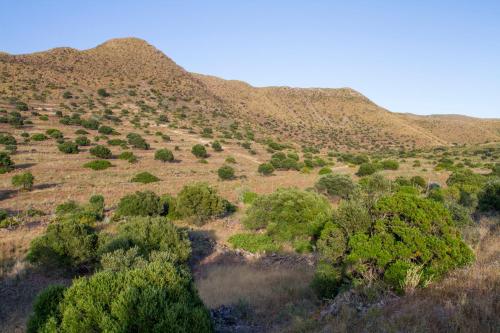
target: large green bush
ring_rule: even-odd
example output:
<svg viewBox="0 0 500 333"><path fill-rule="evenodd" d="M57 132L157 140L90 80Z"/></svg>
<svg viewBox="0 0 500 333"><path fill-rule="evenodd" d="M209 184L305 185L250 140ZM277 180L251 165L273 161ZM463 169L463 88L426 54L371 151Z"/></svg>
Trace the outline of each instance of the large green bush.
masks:
<svg viewBox="0 0 500 333"><path fill-rule="evenodd" d="M258 172L263 175L268 176L266 175L271 175L274 171L275 170L272 164L270 163L263 163L258 166Z"/></svg>
<svg viewBox="0 0 500 333"><path fill-rule="evenodd" d="M235 172L234 168L228 165L224 165L217 170L218 175L221 180L230 180L235 178Z"/></svg>
<svg viewBox="0 0 500 333"><path fill-rule="evenodd" d="M143 268L121 270L116 272L108 270L97 273L90 277L83 277L75 280L72 285L64 293L64 297L58 308L58 312L38 324L37 331L46 332L188 332L212 332L212 325L209 313L199 298L193 284L191 276L187 269L170 263L157 260L150 263Z"/></svg>
<svg viewBox="0 0 500 333"><path fill-rule="evenodd" d="M141 192L138 191L133 194L127 195L121 198L116 209L115 214L117 217L128 216L151 216L164 215L168 213L168 208L158 195L151 191L147 191Z"/></svg>
<svg viewBox="0 0 500 333"><path fill-rule="evenodd" d="M500 178L494 178L489 180L479 194L478 199L478 205L479 209L483 211L487 211L491 210L499 212L500 210Z"/></svg>
<svg viewBox="0 0 500 333"><path fill-rule="evenodd" d="M44 235L34 239L31 243L28 255L28 260L42 266L72 268L88 268L92 264L96 257L97 235L94 229L88 225L72 219L66 219L59 222L55 222L49 225Z"/></svg>
<svg viewBox="0 0 500 333"><path fill-rule="evenodd" d="M400 192L380 198L370 213L362 205L356 209L355 204L339 208L332 221L325 226L318 242L318 248L322 256L322 263L319 267L313 286L324 296L332 297L339 287L346 284L355 285L366 283L366 278L378 279L397 291L404 291L406 278L410 272L421 271L418 284L425 285L427 281L438 278L451 269L468 264L473 260L473 252L463 241L459 233L454 227L450 214L442 204L419 196L413 193Z"/></svg>
<svg viewBox="0 0 500 333"><path fill-rule="evenodd" d="M316 193L304 191L293 188L287 189L279 189L272 194L259 196L248 209L245 217L243 223L247 228L252 230L265 229L267 235L280 242L292 242L295 248L300 251L309 249L314 237L318 235L324 224L331 219L331 215L332 211L331 206L325 197Z"/></svg>
<svg viewBox="0 0 500 333"><path fill-rule="evenodd" d="M130 145L136 148L147 150L151 147L150 146L142 136L136 133L129 133L127 136L128 142Z"/></svg>
<svg viewBox="0 0 500 333"><path fill-rule="evenodd" d="M374 174L377 170L377 168L375 164L371 163L364 163L360 164L359 168L356 174L356 175L360 176L360 177Z"/></svg>
<svg viewBox="0 0 500 333"><path fill-rule="evenodd" d="M110 162L106 160L94 160L84 164L83 167L88 168L89 168L96 171L100 170L104 170L112 166L111 162Z"/></svg>
<svg viewBox="0 0 500 333"><path fill-rule="evenodd" d="M160 181L160 179L152 174L148 172L141 172L137 174L131 179L131 182L137 182L145 184L150 184L148 183L156 182Z"/></svg>
<svg viewBox="0 0 500 333"><path fill-rule="evenodd" d="M199 225L205 223L208 219L213 218L220 217L233 210L233 206L226 200L220 197L215 189L205 183L196 183L196 184L184 186L177 197L176 208L176 212L180 217L189 219L192 222Z"/></svg>
<svg viewBox="0 0 500 333"><path fill-rule="evenodd" d="M38 333L41 328L46 322L50 318L58 315L58 309L59 303L63 300L66 287L61 285L51 285L38 294L34 302L33 307L33 312L28 321L26 329L27 333Z"/></svg>
<svg viewBox="0 0 500 333"><path fill-rule="evenodd" d="M315 188L321 193L323 193L331 197L339 197L345 199L351 197L354 193L356 189L356 185L348 175L334 174L328 174L320 178L315 185Z"/></svg>
<svg viewBox="0 0 500 333"><path fill-rule="evenodd" d="M381 160L381 165L384 170L396 170L399 168L399 164L398 161L394 160L383 160L382 162Z"/></svg>

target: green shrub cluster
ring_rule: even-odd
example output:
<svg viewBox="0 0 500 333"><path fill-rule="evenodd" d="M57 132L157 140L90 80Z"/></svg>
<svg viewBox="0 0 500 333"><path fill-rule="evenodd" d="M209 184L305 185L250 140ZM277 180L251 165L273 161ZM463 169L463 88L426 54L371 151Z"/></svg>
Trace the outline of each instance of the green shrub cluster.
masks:
<svg viewBox="0 0 500 333"><path fill-rule="evenodd" d="M314 238L318 236L323 226L331 217L332 210L330 205L326 198L316 193L299 190L294 188L288 189L279 189L272 194L259 196L247 210L246 217L242 220L245 227L251 230L264 230L267 235L277 242L290 242L298 252L311 250L314 243Z"/></svg>
<svg viewBox="0 0 500 333"><path fill-rule="evenodd" d="M18 187L24 190L29 191L33 188L34 178L34 176L30 173L32 172L26 172L19 174L12 177L12 181L11 181L13 186Z"/></svg>
<svg viewBox="0 0 500 333"><path fill-rule="evenodd" d="M11 159L9 154L5 152L0 152L0 174L2 174L8 172L12 170L14 166L14 162Z"/></svg>
<svg viewBox="0 0 500 333"><path fill-rule="evenodd" d="M118 156L119 159L128 161L130 163L136 163L138 160L137 156L134 155L133 152L127 151L123 152Z"/></svg>
<svg viewBox="0 0 500 333"><path fill-rule="evenodd" d="M235 172L234 168L228 165L224 165L217 170L218 175L221 180L230 180L235 178Z"/></svg>
<svg viewBox="0 0 500 333"><path fill-rule="evenodd" d="M115 212L115 216L119 217L130 216L149 216L166 215L168 212L168 203L162 201L160 197L153 192L149 191L139 192L139 191L132 194L127 195L121 198L119 203Z"/></svg>
<svg viewBox="0 0 500 333"><path fill-rule="evenodd" d="M271 253L280 251L281 245L277 242L271 237L265 234L242 233L240 234L236 234L230 237L228 241L234 248L241 249L254 253Z"/></svg>
<svg viewBox="0 0 500 333"><path fill-rule="evenodd" d="M75 138L75 143L80 146L88 146L92 143L91 142L86 136L79 136Z"/></svg>
<svg viewBox="0 0 500 333"><path fill-rule="evenodd" d="M79 152L78 144L74 142L68 141L61 143L58 146L59 151L60 151L66 154L78 154Z"/></svg>
<svg viewBox="0 0 500 333"><path fill-rule="evenodd" d="M208 157L208 154L204 146L200 144L197 144L193 146L191 151L194 156L198 158L204 158Z"/></svg>
<svg viewBox="0 0 500 333"><path fill-rule="evenodd" d="M174 160L174 156L172 152L168 149L159 149L155 151L155 155L154 156L155 160L159 160L163 162L173 162Z"/></svg>
<svg viewBox="0 0 500 333"><path fill-rule="evenodd" d="M302 166L294 156L291 157L286 155L282 152L278 152L273 154L271 158L270 163L275 169L280 170L299 170Z"/></svg>
<svg viewBox="0 0 500 333"><path fill-rule="evenodd" d="M259 173L265 176L270 175L274 172L275 168L274 167L271 163L263 163L259 165L258 170Z"/></svg>
<svg viewBox="0 0 500 333"><path fill-rule="evenodd" d="M112 153L110 149L102 145L98 145L96 146L91 148L90 151L91 155L95 156L96 157L104 159L108 159L112 157Z"/></svg>
<svg viewBox="0 0 500 333"><path fill-rule="evenodd" d="M318 192L322 193L331 197L339 197L345 199L352 197L356 189L356 185L348 175L334 174L328 174L323 176L316 182L315 187Z"/></svg>
<svg viewBox="0 0 500 333"><path fill-rule="evenodd" d="M421 273L418 285L425 285L429 280L438 278L451 269L468 264L473 260L473 252L462 240L458 230L453 227L453 222L447 209L440 203L421 197L415 193L397 192L397 193L383 197L370 209L359 202L346 202L341 204L332 221L326 224L318 241L318 249L322 257L313 285L322 297L332 297L344 285L356 285L365 283L366 276L382 281L395 290L401 292L405 290L405 282L409 272L417 270Z"/></svg>
<svg viewBox="0 0 500 333"><path fill-rule="evenodd" d="M141 172L137 174L131 179L131 182L137 182L145 184L150 184L148 183L156 182L160 181L160 179L152 174L148 172Z"/></svg>
<svg viewBox="0 0 500 333"><path fill-rule="evenodd" d="M106 160L94 160L84 164L83 167L88 168L89 168L96 171L100 170L104 170L112 166L111 162L110 162Z"/></svg>
<svg viewBox="0 0 500 333"><path fill-rule="evenodd" d="M129 133L127 136L128 142L132 147L142 149L147 150L151 147L150 146L143 137L136 133Z"/></svg>

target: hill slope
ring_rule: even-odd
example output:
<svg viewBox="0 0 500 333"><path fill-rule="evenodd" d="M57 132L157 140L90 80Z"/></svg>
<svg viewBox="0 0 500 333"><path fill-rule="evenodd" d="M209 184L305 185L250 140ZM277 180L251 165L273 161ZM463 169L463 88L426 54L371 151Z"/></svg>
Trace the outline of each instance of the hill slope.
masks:
<svg viewBox="0 0 500 333"><path fill-rule="evenodd" d="M243 82L225 80L214 77L190 73L179 66L157 49L138 38L113 39L92 49L81 51L69 48L58 48L47 51L25 55L0 54L0 103L11 103L17 99L32 105L43 105L55 108L63 106L71 110L82 108L105 108L111 105L144 108L144 105L160 112L170 113L178 119L187 119L183 126L216 126L222 131L234 121L239 121L262 137L272 136L304 145L316 145L333 149L367 150L404 147L413 148L462 143L480 143L488 141L500 141L500 121L451 116L419 116L392 113L378 106L361 94L351 89L306 89L283 87L255 88ZM96 90L103 87L112 95L106 102L100 101ZM63 96L68 90L73 96L70 106ZM99 105L94 105L96 98Z"/></svg>

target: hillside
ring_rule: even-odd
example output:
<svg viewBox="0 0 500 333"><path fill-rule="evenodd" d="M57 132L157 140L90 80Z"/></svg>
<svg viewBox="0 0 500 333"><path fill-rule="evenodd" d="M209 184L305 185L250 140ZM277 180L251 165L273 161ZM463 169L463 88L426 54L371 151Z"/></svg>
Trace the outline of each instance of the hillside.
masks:
<svg viewBox="0 0 500 333"><path fill-rule="evenodd" d="M349 88L338 89L273 87L255 88L243 82L226 80L187 72L154 47L139 38L113 39L92 49L81 51L69 48L61 48L25 55L14 55L0 54L0 104L7 105L16 100L43 107L69 109L111 107L151 108L163 112L169 112L189 127L215 126L223 132L234 121L238 121L261 137L273 137L303 145L316 145L322 148L345 150L381 150L385 148L417 148L443 145L500 141L500 121L451 116L421 116L396 114L380 107L359 93ZM95 105L96 91L104 87L111 95L104 104ZM70 101L62 95L68 91L73 95Z"/></svg>

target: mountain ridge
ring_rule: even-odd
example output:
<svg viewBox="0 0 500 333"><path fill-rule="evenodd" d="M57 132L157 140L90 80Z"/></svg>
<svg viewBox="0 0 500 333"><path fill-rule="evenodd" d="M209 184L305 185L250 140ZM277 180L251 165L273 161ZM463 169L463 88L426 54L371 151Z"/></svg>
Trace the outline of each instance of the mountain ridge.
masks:
<svg viewBox="0 0 500 333"><path fill-rule="evenodd" d="M351 88L324 88L320 87L302 88L283 86L255 87L241 80L226 80L213 76L189 72L145 40L137 38L114 38L93 48L82 50L66 47L19 55L0 54L0 72L4 74L0 84L0 98L8 99L14 97L29 102L43 95L44 100L63 103L60 90L76 89L89 98L100 88L105 87L112 92L112 102L121 103L132 99L126 92L132 86L140 90L144 101L153 104L168 98L195 102L184 106L188 111L188 116L210 118L215 126L226 126L229 119L244 123L265 137L269 136L303 145L311 145L332 149L359 150L394 148L411 149L444 145L500 141L500 120L478 118L461 115L417 115L393 112L381 107L359 92ZM31 95L25 92L31 90Z"/></svg>

